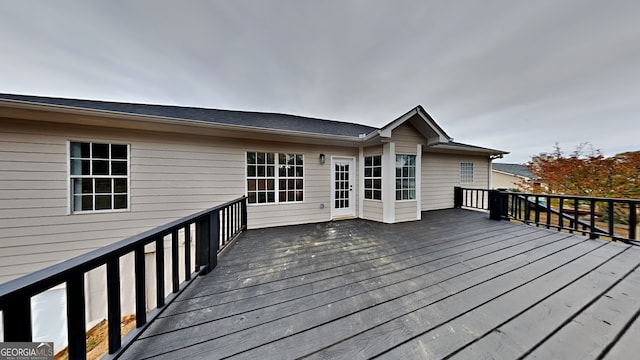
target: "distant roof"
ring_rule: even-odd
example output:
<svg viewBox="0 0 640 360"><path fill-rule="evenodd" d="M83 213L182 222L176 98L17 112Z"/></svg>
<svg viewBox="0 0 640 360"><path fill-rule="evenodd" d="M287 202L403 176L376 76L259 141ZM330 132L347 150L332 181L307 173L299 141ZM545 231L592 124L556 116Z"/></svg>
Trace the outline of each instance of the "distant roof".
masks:
<svg viewBox="0 0 640 360"><path fill-rule="evenodd" d="M225 110L190 107L113 102L92 100L84 100L8 94L0 94L0 99L24 102L67 107L72 108L105 111L119 113L162 117L167 118L203 121L213 123L244 126L267 129L295 131L308 133L359 137L362 134L368 134L378 129L369 126L352 123L284 114L241 111Z"/></svg>
<svg viewBox="0 0 640 360"><path fill-rule="evenodd" d="M526 166L520 164L502 163L497 163L493 162L492 165L492 169L506 173L530 179L535 177L529 170Z"/></svg>

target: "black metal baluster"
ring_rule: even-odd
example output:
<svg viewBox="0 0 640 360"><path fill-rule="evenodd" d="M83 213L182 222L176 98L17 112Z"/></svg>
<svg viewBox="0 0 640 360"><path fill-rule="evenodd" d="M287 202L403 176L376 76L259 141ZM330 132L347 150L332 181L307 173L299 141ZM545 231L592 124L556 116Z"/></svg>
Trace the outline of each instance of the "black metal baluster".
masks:
<svg viewBox="0 0 640 360"><path fill-rule="evenodd" d="M562 198L559 198L559 207L558 222L559 228L558 226L558 231L564 229L564 216L563 212L564 202L564 198L560 197Z"/></svg>
<svg viewBox="0 0 640 360"><path fill-rule="evenodd" d="M246 230L248 225L247 210L247 199L245 196L242 201L242 226L243 230Z"/></svg>
<svg viewBox="0 0 640 360"><path fill-rule="evenodd" d="M590 199L590 237L591 239L595 239L597 238L595 224L595 199Z"/></svg>
<svg viewBox="0 0 640 360"><path fill-rule="evenodd" d="M528 197L529 196L525 197L525 209L524 220L526 224L529 224L530 222L530 214L531 208L530 210L531 205Z"/></svg>
<svg viewBox="0 0 640 360"><path fill-rule="evenodd" d="M85 298L84 273L79 272L72 275L70 275L66 283L67 313L67 317L68 355L69 359L86 359L86 343Z"/></svg>
<svg viewBox="0 0 640 360"><path fill-rule="evenodd" d="M225 226L227 229L226 239L225 242L225 246L232 237L232 210L232 206L228 206L225 210L226 216L226 220L225 218L226 223Z"/></svg>
<svg viewBox="0 0 640 360"><path fill-rule="evenodd" d="M6 342L32 342L31 300L29 296L14 296L3 309L3 318L4 340ZM11 328L11 332L7 330Z"/></svg>
<svg viewBox="0 0 640 360"><path fill-rule="evenodd" d="M548 229L550 228L551 220L551 198L548 196L546 196L546 228Z"/></svg>
<svg viewBox="0 0 640 360"><path fill-rule="evenodd" d="M164 234L156 239L156 298L157 308L162 308L165 304L164 274Z"/></svg>
<svg viewBox="0 0 640 360"><path fill-rule="evenodd" d="M209 217L209 271L213 270L217 265L217 251L219 250L219 246L221 234L220 221L220 210L215 210L217 211L213 211Z"/></svg>
<svg viewBox="0 0 640 360"><path fill-rule="evenodd" d="M120 292L120 275L119 256L108 260L106 264L107 268L107 295L108 329L108 351L111 355L121 348L121 315Z"/></svg>
<svg viewBox="0 0 640 360"><path fill-rule="evenodd" d="M611 199L607 202L608 210L608 230L609 234L612 238L613 239L615 238L614 217L614 203Z"/></svg>
<svg viewBox="0 0 640 360"><path fill-rule="evenodd" d="M145 256L144 245L142 245L134 250L134 266L135 288L136 321L136 327L140 327L146 324L146 287Z"/></svg>
<svg viewBox="0 0 640 360"><path fill-rule="evenodd" d="M176 294L179 290L180 285L179 276L179 243L178 230L177 228L171 231L171 258L172 280L172 292Z"/></svg>
<svg viewBox="0 0 640 360"><path fill-rule="evenodd" d="M184 229L185 243L185 280L187 281L191 280L191 251L190 247L191 239L191 224L187 224Z"/></svg>
<svg viewBox="0 0 640 360"><path fill-rule="evenodd" d="M577 232L579 229L579 216L580 218L579 209L579 200L578 198L574 198L574 228Z"/></svg>
<svg viewBox="0 0 640 360"><path fill-rule="evenodd" d="M636 203L632 202L629 205L629 212L630 210L629 219L629 239L637 239L637 235L636 230L637 224Z"/></svg>
<svg viewBox="0 0 640 360"><path fill-rule="evenodd" d="M207 274L210 270L209 264L210 242L210 236L209 234L210 228L209 224L210 220L210 213L208 215L198 220L196 224L196 258L198 263L199 271L203 269Z"/></svg>

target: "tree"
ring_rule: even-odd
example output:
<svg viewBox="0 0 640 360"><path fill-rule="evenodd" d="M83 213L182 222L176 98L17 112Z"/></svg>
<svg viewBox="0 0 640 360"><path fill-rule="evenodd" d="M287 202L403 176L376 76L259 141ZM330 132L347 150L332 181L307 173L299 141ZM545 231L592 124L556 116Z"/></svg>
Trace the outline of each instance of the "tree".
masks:
<svg viewBox="0 0 640 360"><path fill-rule="evenodd" d="M623 197L632 198L636 199L640 198L640 151L636 151L632 152L627 152L619 154L614 157L616 164L615 172L617 176L613 185L615 193Z"/></svg>
<svg viewBox="0 0 640 360"><path fill-rule="evenodd" d="M625 198L640 199L640 151L626 152L610 157L603 156L600 150L596 150L588 143L582 143L567 157L557 143L555 146L553 152L540 154L533 157L527 166L535 177L535 182L541 186L533 186L529 183L522 184L529 192L540 193L608 198ZM629 218L629 205L621 203L613 207L614 220L618 223L626 223ZM595 206L598 213L608 214L608 202L597 202Z"/></svg>
<svg viewBox="0 0 640 360"><path fill-rule="evenodd" d="M568 157L556 143L553 152L541 154L533 157L527 165L541 187L534 187L529 184L524 184L530 192L570 195L597 197L622 198L640 198L640 151L626 152L610 157L603 156L600 150L595 149L588 143L582 143Z"/></svg>

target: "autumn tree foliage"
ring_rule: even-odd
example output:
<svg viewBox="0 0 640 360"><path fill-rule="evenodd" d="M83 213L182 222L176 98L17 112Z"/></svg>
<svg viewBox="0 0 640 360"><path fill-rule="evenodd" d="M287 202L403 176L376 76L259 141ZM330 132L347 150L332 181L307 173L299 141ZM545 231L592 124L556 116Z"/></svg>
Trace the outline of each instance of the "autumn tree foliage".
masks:
<svg viewBox="0 0 640 360"><path fill-rule="evenodd" d="M626 152L610 157L603 156L600 150L595 150L588 142L578 146L568 157L557 144L551 153L534 156L527 166L541 186L526 185L531 192L595 197L618 198L640 198L640 151Z"/></svg>

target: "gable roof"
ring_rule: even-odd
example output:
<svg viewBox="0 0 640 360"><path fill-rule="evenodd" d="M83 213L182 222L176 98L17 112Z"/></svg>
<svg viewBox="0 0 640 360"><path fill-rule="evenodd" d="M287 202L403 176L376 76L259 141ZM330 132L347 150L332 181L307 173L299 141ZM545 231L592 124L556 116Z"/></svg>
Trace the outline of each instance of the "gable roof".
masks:
<svg viewBox="0 0 640 360"><path fill-rule="evenodd" d="M379 132L382 137L390 137L393 130L406 122L410 123L417 130L427 139L427 145L442 143L447 143L453 140L435 121L424 109L421 105L417 106L393 121L384 126Z"/></svg>
<svg viewBox="0 0 640 360"><path fill-rule="evenodd" d="M30 103L58 106L70 108L94 110L115 113L154 116L165 118L192 120L205 122L248 127L291 131L307 133L357 137L368 134L376 130L376 128L359 124L284 114L212 109L193 107L172 106L114 102L33 96L6 94L0 94L0 99Z"/></svg>
<svg viewBox="0 0 640 360"><path fill-rule="evenodd" d="M505 173L529 179L534 178L534 176L526 166L520 164L504 163L492 163L492 170L494 170Z"/></svg>

